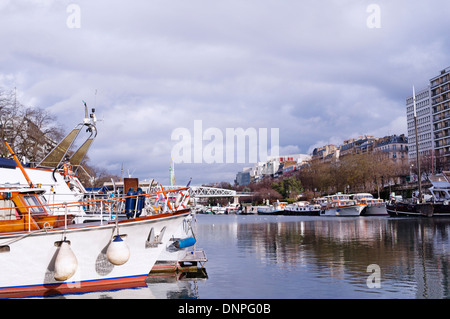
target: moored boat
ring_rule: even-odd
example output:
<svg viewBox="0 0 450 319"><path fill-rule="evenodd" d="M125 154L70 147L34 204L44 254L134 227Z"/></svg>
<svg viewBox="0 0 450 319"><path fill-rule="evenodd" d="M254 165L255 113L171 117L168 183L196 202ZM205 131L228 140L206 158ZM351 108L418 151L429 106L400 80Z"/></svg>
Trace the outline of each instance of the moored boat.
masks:
<svg viewBox="0 0 450 319"><path fill-rule="evenodd" d="M328 202L324 204L320 212L320 216L330 216L349 217L353 217L360 216L361 212L366 206L365 204L361 204L349 198L349 195L345 195L339 193L334 195L326 196Z"/></svg>
<svg viewBox="0 0 450 319"><path fill-rule="evenodd" d="M277 201L272 204L273 205L262 206L258 206L257 210L258 214L265 215L279 215L283 214L287 205L287 202L279 202L277 199Z"/></svg>
<svg viewBox="0 0 450 319"><path fill-rule="evenodd" d="M24 192L8 189L3 190L0 200L3 218L0 236L0 272L5 275L0 277L0 295L10 295L19 292L39 295L50 290L57 290L61 292L68 288L115 284L125 281L144 281L163 250L169 244L171 234L176 233L180 225L190 213L188 209L175 212L141 217L127 220L84 224L70 224L70 216L46 214L50 211L47 204L24 205L25 196L39 201L38 191L31 188ZM45 217L52 217L52 219L41 219Z"/></svg>
<svg viewBox="0 0 450 319"><path fill-rule="evenodd" d="M0 273L5 274L0 277L0 296L11 296L17 293L21 295L41 295L51 291L72 291L74 287L82 289L94 286L117 286L124 282L143 282L164 250L175 247L175 260L181 251L195 243L190 236L187 224L192 218L190 210L186 208L189 197L188 187L164 191L162 185L157 192L139 192L114 196L102 196L92 199L86 199L86 191L74 174L70 173L70 159L79 163L92 142L91 138L84 144L82 154L77 151L62 167L59 163L67 150L57 147L40 163L46 166L55 164L53 169L43 167L37 168L24 168L5 140L5 144L14 158L14 164L10 162L0 167ZM170 210L143 213L147 201L159 200L161 195ZM73 223L75 217L85 217L86 210L93 207L101 208L93 211L92 216L99 222L83 223ZM70 145L81 127L78 127L59 144ZM119 214L125 209L127 219L120 219ZM96 134L95 125L84 123ZM171 205L167 194L175 194ZM143 204L138 212L139 204Z"/></svg>
<svg viewBox="0 0 450 319"><path fill-rule="evenodd" d="M358 202L366 205L366 206L361 213L361 216L387 216L388 214L384 200L378 198L374 198L372 194L368 193L359 193L351 195L353 196L351 197Z"/></svg>
<svg viewBox="0 0 450 319"><path fill-rule="evenodd" d="M303 202L298 202L296 203L290 204L285 207L284 215L294 215L313 216L317 216L320 214L320 210L321 208L320 204L315 203Z"/></svg>
<svg viewBox="0 0 450 319"><path fill-rule="evenodd" d="M386 204L386 208L389 215L393 217L405 216L438 217L450 217L450 187L449 172L444 171L442 174L430 176L429 178L433 186L429 188L430 196L424 196L424 199L415 198L399 200L394 197Z"/></svg>

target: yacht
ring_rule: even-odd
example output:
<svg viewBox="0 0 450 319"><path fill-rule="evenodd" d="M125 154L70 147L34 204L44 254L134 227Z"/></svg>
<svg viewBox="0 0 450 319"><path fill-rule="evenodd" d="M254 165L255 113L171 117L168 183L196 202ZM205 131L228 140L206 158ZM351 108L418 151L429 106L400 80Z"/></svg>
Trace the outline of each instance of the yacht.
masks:
<svg viewBox="0 0 450 319"><path fill-rule="evenodd" d="M286 206L284 215L295 215L314 216L318 216L320 212L321 206L320 204L316 203L310 203L306 201L301 201L296 203L290 204Z"/></svg>
<svg viewBox="0 0 450 319"><path fill-rule="evenodd" d="M365 209L362 211L361 216L387 216L388 214L387 210L386 209L386 205L383 199L375 198L374 198L372 194L368 193L357 193L352 196L353 199L362 204L363 204L367 205Z"/></svg>
<svg viewBox="0 0 450 319"><path fill-rule="evenodd" d="M338 193L338 194L327 196L326 195L327 201L322 207L320 212L320 216L351 216L355 217L356 216L360 216L362 211L367 205L359 203L354 200L350 199L350 195Z"/></svg>
<svg viewBox="0 0 450 319"><path fill-rule="evenodd" d="M276 203L275 201L272 205L262 206L258 207L257 210L258 214L265 215L282 215L284 212L287 205L287 202L279 202L278 199Z"/></svg>

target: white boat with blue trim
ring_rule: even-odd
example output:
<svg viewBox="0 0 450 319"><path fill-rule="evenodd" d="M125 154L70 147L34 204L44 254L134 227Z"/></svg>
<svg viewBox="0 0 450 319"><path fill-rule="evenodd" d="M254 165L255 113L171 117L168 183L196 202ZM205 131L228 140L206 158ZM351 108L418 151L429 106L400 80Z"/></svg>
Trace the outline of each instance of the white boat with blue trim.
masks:
<svg viewBox="0 0 450 319"><path fill-rule="evenodd" d="M90 200L86 200L83 193L77 194L69 189L69 185L77 180L64 169L64 181L60 181L63 175L58 172L59 164L65 154L57 147L48 155L55 155L47 163L56 163L54 170L24 168L5 140L5 144L14 158L15 165L1 166L0 193L0 274L0 297L44 295L50 291L63 293L103 286L116 287L133 282L143 282L164 250L174 245L174 234L187 234L184 225L191 220L191 211L185 207L189 199L187 187L165 191L161 186L160 192L134 193L131 197L126 195ZM127 209L129 203L137 203L141 200L155 200L163 194L170 210L159 213L131 214L125 219L119 219L119 212ZM85 214L85 207L102 207L99 215L95 216L99 221L88 223L72 223L75 218L80 212ZM83 154L77 152L71 157L77 162L83 157L93 139L89 139L84 145ZM77 126L66 138L63 144L71 145L66 139L71 137L72 141L81 127ZM176 200L172 208L167 193L173 193ZM95 126L87 121L84 123L96 134ZM115 214L112 221L109 213L114 210ZM181 198L183 190L186 195Z"/></svg>
<svg viewBox="0 0 450 319"><path fill-rule="evenodd" d="M74 289L85 289L93 286L116 285L125 282L144 281L163 250L171 243L169 234L177 233L180 226L190 214L190 210L185 210L124 220L83 224L70 224L71 215L52 215L50 205L41 204L43 200L38 188L19 189L3 188L0 193L2 217L0 224L0 273L5 274L0 277L0 296L20 296L41 295L51 290L65 292ZM80 204L67 202L67 206Z"/></svg>

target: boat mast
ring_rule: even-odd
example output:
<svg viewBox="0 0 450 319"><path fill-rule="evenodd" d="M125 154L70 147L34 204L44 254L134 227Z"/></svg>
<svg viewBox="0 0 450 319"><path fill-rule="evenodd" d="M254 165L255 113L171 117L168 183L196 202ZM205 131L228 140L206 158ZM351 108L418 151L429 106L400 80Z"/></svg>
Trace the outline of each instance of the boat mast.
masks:
<svg viewBox="0 0 450 319"><path fill-rule="evenodd" d="M421 167L419 159L419 155L418 138L417 122L416 105L416 100L414 86L413 87L413 98L414 116L415 132L416 152L416 161L418 169L418 174L419 194L419 201L423 200L422 199L421 180Z"/></svg>

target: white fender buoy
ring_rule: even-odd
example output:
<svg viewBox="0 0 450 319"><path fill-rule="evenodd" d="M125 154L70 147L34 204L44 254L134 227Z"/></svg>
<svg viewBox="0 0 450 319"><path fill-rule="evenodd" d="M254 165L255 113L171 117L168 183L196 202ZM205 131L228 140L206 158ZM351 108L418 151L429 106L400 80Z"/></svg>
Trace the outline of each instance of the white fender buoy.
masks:
<svg viewBox="0 0 450 319"><path fill-rule="evenodd" d="M72 277L76 271L78 266L77 258L70 247L70 243L66 241L62 241L59 250L58 254L55 261L54 278L59 281L64 281Z"/></svg>
<svg viewBox="0 0 450 319"><path fill-rule="evenodd" d="M128 260L130 256L130 252L127 244L122 239L118 234L114 239L109 245L107 250L106 255L108 259L113 265L117 265L117 266L125 264Z"/></svg>

